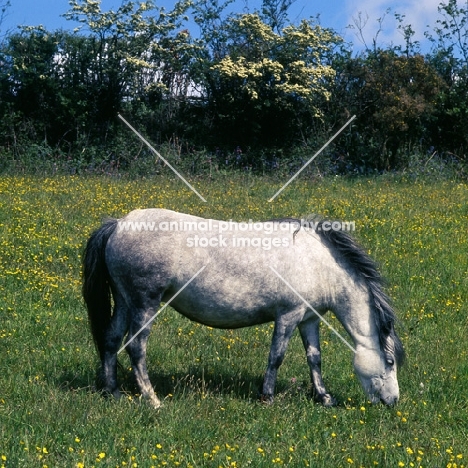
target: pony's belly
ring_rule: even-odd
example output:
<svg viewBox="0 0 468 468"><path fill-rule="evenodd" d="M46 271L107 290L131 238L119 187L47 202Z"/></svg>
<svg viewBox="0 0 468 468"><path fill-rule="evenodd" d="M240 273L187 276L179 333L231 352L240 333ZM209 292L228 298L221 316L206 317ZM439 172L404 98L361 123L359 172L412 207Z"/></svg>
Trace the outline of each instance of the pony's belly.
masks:
<svg viewBox="0 0 468 468"><path fill-rule="evenodd" d="M171 305L176 311L193 321L213 328L232 329L246 327L265 323L273 321L276 318L274 312L268 308L247 309L242 307L225 308L215 304L206 305L188 304L183 301L174 301Z"/></svg>

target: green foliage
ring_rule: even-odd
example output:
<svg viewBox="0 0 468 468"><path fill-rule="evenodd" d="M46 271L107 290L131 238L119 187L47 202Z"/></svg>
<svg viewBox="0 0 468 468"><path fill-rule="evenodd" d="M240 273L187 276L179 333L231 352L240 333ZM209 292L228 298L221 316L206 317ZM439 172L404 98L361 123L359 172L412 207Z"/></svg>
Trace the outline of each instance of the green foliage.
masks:
<svg viewBox="0 0 468 468"><path fill-rule="evenodd" d="M328 64L323 63L325 55L332 47L342 40L335 34L307 21L302 21L299 26L288 26L278 34L256 14L246 14L232 17L225 27L227 39L223 55L219 57L212 56L210 65L204 77L204 85L211 100L211 110L217 133L231 136L229 143L253 146L284 146L296 142L301 135L297 125L297 121L304 120L309 121L321 114L318 104L330 96L326 85L334 78L334 71Z"/></svg>
<svg viewBox="0 0 468 468"><path fill-rule="evenodd" d="M401 154L407 146L416 145L423 139L431 140L431 135L425 131L434 112L437 98L446 85L430 64L420 55L409 56L399 55L390 51L377 50L362 57L350 58L336 65L343 67L336 83L336 91L332 105L338 107L340 101L349 106L344 109L350 114L356 114L358 118L355 125L354 144L358 146L364 146L367 140L367 154L362 154L364 166L378 170L396 168L406 163Z"/></svg>
<svg viewBox="0 0 468 468"><path fill-rule="evenodd" d="M468 9L466 3L461 7L455 0L450 0L439 5L439 12L441 16L434 29L434 35L427 33L427 37L433 42L433 49L429 55L430 63L443 79L446 85L442 93L438 96L437 103L433 118L433 123L430 127L436 146L453 154L457 159L466 159L466 153L468 149L468 18Z"/></svg>
<svg viewBox="0 0 468 468"><path fill-rule="evenodd" d="M94 63L96 82L94 86L98 94L96 104L102 113L100 120L109 121L115 118L116 114L122 107L124 103L145 98L150 101L160 101L163 95L175 98L188 95L187 69L194 51L187 30L180 31L182 17L190 3L186 1L177 2L170 13L161 8L156 7L152 1L137 3L130 1L124 1L117 11L101 12L100 2L93 0L71 0L71 10L64 15L68 19L81 22L90 32L89 40L94 44Z"/></svg>
<svg viewBox="0 0 468 468"><path fill-rule="evenodd" d="M264 0L259 11L236 14L227 12L232 0L179 0L170 12L149 2L125 0L118 9L103 11L99 0L72 0L65 17L80 24L73 33L64 31L50 32L41 27L28 27L7 35L0 45L0 153L5 156L0 167L32 167L36 149L38 162L50 158L48 166L87 168L112 165L126 171L141 150L116 117L120 111L155 144L177 143L185 163L196 172L204 160L243 151L242 166L265 172L266 168L295 167L322 144L352 115L358 116L353 125L328 150L329 170L359 173L405 169L417 155L423 161L436 152L439 161L465 163L468 149L468 37L467 8L451 0L439 6L440 17L432 33L427 33L433 44L433 50L423 57L411 25L405 23L405 15L395 14L405 45L382 49L377 44L355 57L339 35L309 19L296 24L288 22L288 11L294 0ZM196 37L188 29L189 14L200 30ZM0 12L8 8L8 1L0 3Z"/></svg>
<svg viewBox="0 0 468 468"><path fill-rule="evenodd" d="M441 18L437 20L434 29L435 37L428 31L425 36L430 39L434 45L434 49L446 55L451 55L459 64L468 65L468 9L466 1L464 6L460 6L456 0L448 0L447 4L443 2L439 4L438 8Z"/></svg>
<svg viewBox="0 0 468 468"><path fill-rule="evenodd" d="M261 10L262 14L262 18L266 24L270 26L272 30L279 33L283 30L286 25L287 21L287 14L290 7L296 0L263 0Z"/></svg>
<svg viewBox="0 0 468 468"><path fill-rule="evenodd" d="M13 35L9 38L5 55L8 60L9 69L3 69L2 92L3 97L1 105L4 114L11 118L3 124L12 124L17 116L32 120L37 123L34 130L39 138L44 141L48 141L48 121L54 118L54 114L60 106L60 97L57 84L57 69L54 63L58 49L57 45L59 40L60 33L50 34L41 27L36 28L24 28L21 33ZM12 111L17 115L12 115Z"/></svg>

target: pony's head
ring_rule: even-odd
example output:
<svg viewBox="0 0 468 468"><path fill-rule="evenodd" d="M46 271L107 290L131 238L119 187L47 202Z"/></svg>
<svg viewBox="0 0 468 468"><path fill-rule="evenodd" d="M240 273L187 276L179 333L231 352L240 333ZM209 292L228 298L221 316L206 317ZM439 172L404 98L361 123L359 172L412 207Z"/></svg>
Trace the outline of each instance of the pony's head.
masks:
<svg viewBox="0 0 468 468"><path fill-rule="evenodd" d="M399 387L397 379L397 367L403 363L405 353L401 342L394 328L396 317L389 298L383 290L383 281L376 264L351 236L342 231L323 230L323 220L318 223L321 238L326 240L334 249L332 250L338 263L345 266L346 270L354 275L367 293L366 307L370 307L370 314L362 314L362 318L370 328L368 336L361 337L361 342L354 336L356 348L354 359L354 365L356 372L367 395L373 403L380 401L388 405L394 405L399 400ZM354 328L348 324L348 329Z"/></svg>
<svg viewBox="0 0 468 468"><path fill-rule="evenodd" d="M397 379L397 368L402 365L405 357L404 348L394 329L396 317L390 305L388 296L383 291L375 278L367 278L367 285L369 290L375 326L375 332L372 346L357 345L354 360L354 365L356 372L367 395L373 403L382 402L387 405L396 404L399 398L399 387Z"/></svg>
<svg viewBox="0 0 468 468"><path fill-rule="evenodd" d="M393 333L387 337L387 346L375 349L371 349L361 346L357 346L354 358L354 368L359 379L366 394L372 403L376 403L381 402L387 405L393 405L397 403L399 398L399 387L397 377L397 368L401 363L403 356L401 344L396 334Z"/></svg>

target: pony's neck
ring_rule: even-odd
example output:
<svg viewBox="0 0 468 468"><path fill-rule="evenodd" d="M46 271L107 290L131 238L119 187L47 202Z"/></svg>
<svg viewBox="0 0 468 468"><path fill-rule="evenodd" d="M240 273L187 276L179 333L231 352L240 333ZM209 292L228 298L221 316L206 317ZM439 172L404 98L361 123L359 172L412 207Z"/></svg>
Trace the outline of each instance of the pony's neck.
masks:
<svg viewBox="0 0 468 468"><path fill-rule="evenodd" d="M332 311L346 330L354 342L355 350L358 351L359 349L376 350L380 349L380 342L376 323L368 290L364 285L356 285L348 290L344 297L339 300Z"/></svg>

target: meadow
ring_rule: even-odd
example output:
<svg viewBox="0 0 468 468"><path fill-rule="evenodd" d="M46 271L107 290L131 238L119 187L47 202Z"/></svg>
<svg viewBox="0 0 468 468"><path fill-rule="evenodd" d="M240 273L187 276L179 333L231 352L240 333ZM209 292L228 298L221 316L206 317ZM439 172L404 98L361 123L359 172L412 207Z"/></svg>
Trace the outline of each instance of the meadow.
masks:
<svg viewBox="0 0 468 468"><path fill-rule="evenodd" d="M468 184L459 181L406 179L402 177L301 179L296 181L271 203L267 201L285 181L261 179L252 175L224 175L192 182L208 202L204 203L177 179L165 176L136 180L101 177L58 176L52 177L0 176L0 449L0 467L270 467L282 465L294 467L468 467ZM120 217L134 208L162 207L218 219L243 221L316 214L356 223L355 237L379 264L399 318L397 328L407 352L407 362L399 372L401 399L395 407L373 406L366 399L353 372L351 351L325 327L321 327L324 380L340 404L333 408L324 408L311 401L307 363L299 336L295 333L279 375L274 405L261 404L257 397L267 359L272 329L271 324L234 331L215 330L192 323L168 307L154 323L148 347L149 374L164 405L158 412L139 399L125 352L121 356L120 382L126 394L120 401L105 398L94 389L98 360L89 330L80 290L81 253L88 236L106 216Z"/></svg>

